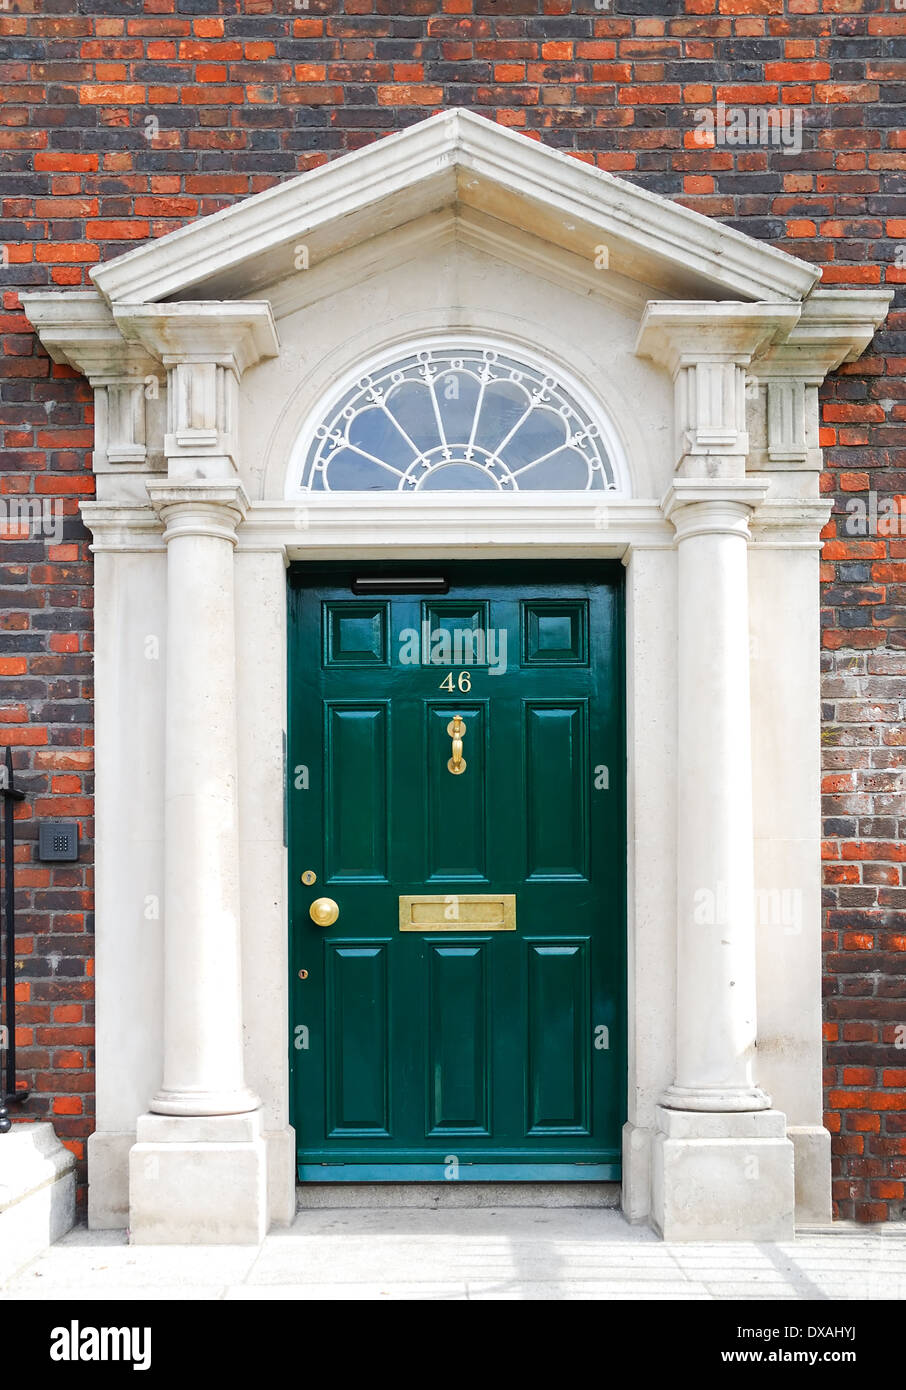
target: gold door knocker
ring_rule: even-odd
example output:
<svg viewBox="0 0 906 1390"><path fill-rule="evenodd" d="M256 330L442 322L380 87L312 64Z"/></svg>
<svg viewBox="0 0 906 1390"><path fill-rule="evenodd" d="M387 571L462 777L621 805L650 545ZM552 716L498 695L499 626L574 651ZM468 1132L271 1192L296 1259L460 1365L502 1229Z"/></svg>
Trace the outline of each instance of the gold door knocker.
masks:
<svg viewBox="0 0 906 1390"><path fill-rule="evenodd" d="M457 714L447 725L447 734L452 738L452 755L447 764L448 770L456 776L466 771L467 764L462 755L463 745L462 741L467 727L461 716Z"/></svg>

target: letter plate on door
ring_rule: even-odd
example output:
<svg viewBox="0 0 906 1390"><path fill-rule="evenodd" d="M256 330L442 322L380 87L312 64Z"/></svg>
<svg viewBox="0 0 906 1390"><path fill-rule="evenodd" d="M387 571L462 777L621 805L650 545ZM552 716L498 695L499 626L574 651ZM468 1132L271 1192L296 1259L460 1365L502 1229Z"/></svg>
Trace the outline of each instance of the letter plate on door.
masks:
<svg viewBox="0 0 906 1390"><path fill-rule="evenodd" d="M514 894L460 894L451 893L438 895L400 895L399 900L399 931L427 932L432 931L503 931L516 929L516 903Z"/></svg>

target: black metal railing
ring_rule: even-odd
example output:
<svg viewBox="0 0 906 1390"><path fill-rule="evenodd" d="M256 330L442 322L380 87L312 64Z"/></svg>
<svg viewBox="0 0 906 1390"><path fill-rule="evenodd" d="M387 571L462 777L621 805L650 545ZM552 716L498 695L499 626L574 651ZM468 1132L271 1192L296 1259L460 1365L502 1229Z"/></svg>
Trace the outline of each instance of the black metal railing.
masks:
<svg viewBox="0 0 906 1390"><path fill-rule="evenodd" d="M24 792L15 786L11 747L7 745L4 764L0 766L0 794L3 800L4 886L4 904L2 937L3 949L3 1004L0 1037L5 1044L5 1079L0 1066L0 1134L8 1132L12 1128L7 1107L12 1103L20 1103L28 1098L28 1090L16 1090L16 1011L15 988L15 860L14 809L16 801L24 799Z"/></svg>

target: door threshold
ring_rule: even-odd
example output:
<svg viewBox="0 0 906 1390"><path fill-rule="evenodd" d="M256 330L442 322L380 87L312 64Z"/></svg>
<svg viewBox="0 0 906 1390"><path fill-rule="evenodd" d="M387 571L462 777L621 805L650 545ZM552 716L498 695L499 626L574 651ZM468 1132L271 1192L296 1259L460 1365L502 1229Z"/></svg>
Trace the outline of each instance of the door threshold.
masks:
<svg viewBox="0 0 906 1390"><path fill-rule="evenodd" d="M571 1208L601 1208L620 1209L621 1185L614 1181L470 1182L353 1182L331 1183L304 1181L296 1186L296 1210L365 1208L380 1209L420 1208L425 1209L468 1209L502 1207Z"/></svg>
<svg viewBox="0 0 906 1390"><path fill-rule="evenodd" d="M555 1182L559 1183L580 1182L621 1181L621 1165L619 1161L598 1162L484 1162L451 1155L442 1161L369 1163L353 1161L298 1161L297 1177L300 1182L340 1183L361 1182L425 1182L429 1183L470 1182Z"/></svg>

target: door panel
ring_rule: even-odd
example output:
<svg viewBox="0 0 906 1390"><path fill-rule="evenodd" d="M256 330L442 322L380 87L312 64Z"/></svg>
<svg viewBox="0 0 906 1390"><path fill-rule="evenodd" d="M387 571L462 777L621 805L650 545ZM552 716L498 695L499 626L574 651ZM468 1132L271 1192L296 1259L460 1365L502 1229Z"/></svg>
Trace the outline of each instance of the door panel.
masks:
<svg viewBox="0 0 906 1390"><path fill-rule="evenodd" d="M587 708L585 700L573 703L556 705L527 702L524 708L525 746L527 873L529 878L587 878L588 845L587 748Z"/></svg>
<svg viewBox="0 0 906 1390"><path fill-rule="evenodd" d="M485 710L482 706L461 701L456 708L467 726L463 744L467 747L466 774L451 776L447 766L451 750L451 739L446 729L452 715L449 704L430 703L427 707L427 754L424 766L424 791L422 803L425 809L428 840L425 879L487 881L487 807L486 803Z"/></svg>
<svg viewBox="0 0 906 1390"><path fill-rule="evenodd" d="M429 1134L489 1134L489 1043L490 1024L488 956L490 942L471 940L466 944L447 942L430 943L428 961L430 1008L427 1060L429 1089Z"/></svg>
<svg viewBox="0 0 906 1390"><path fill-rule="evenodd" d="M375 879L386 879L389 814L387 777L388 759L388 711L385 705L340 705L329 703L325 705L326 788L325 857L328 881Z"/></svg>
<svg viewBox="0 0 906 1390"><path fill-rule="evenodd" d="M625 878L621 567L589 562L475 565L443 564L308 566L291 570L288 813L291 886L292 1088L300 1178L321 1180L617 1178L625 1107ZM330 927L316 926L308 910L319 896L334 899L340 914ZM365 598L353 591L357 576L387 580L387 591ZM449 586L444 595L418 593L417 578L441 575Z"/></svg>
<svg viewBox="0 0 906 1390"><path fill-rule="evenodd" d="M589 983L588 941L560 942L528 943L528 998L527 1077L530 1133L588 1133L588 1028L587 1023Z"/></svg>
<svg viewBox="0 0 906 1390"><path fill-rule="evenodd" d="M388 943L359 944L325 941L326 1027L328 1046L326 1077L328 1102L327 1131L330 1136L389 1134L389 1045L387 965Z"/></svg>

